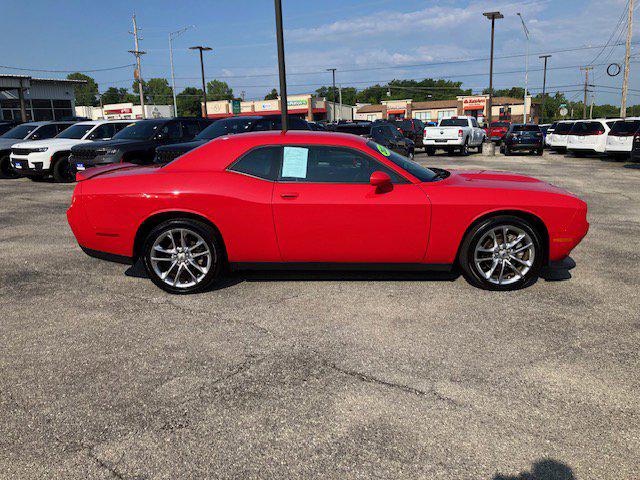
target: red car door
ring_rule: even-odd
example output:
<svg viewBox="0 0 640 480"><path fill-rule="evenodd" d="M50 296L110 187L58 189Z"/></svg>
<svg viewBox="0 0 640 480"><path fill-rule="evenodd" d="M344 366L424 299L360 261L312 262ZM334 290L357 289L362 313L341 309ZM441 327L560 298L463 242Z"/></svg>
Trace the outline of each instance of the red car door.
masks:
<svg viewBox="0 0 640 480"><path fill-rule="evenodd" d="M317 146L285 146L283 152L279 180L275 185L273 195L273 209L276 234L281 256L285 262L407 263L421 263L425 255L429 232L430 206L428 198L421 189L368 155L352 148ZM391 177L393 184L389 191L379 191L368 182L373 171L383 171Z"/></svg>

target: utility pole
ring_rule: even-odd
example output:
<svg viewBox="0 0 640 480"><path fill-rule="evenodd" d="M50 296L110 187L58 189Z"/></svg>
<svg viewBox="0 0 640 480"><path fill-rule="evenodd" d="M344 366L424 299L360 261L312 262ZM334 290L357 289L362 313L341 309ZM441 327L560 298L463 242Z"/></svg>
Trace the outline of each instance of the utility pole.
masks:
<svg viewBox="0 0 640 480"><path fill-rule="evenodd" d="M332 73L332 104L333 102L332 111L332 119L334 123L336 120L336 95L335 76L336 68L330 68L325 70L333 72Z"/></svg>
<svg viewBox="0 0 640 480"><path fill-rule="evenodd" d="M593 67L591 66L586 66L584 67L580 67L580 71L584 71L585 73L584 93L583 104L583 119L586 119L587 113L587 104L588 88L589 86L588 81L589 75L589 71L593 69Z"/></svg>
<svg viewBox="0 0 640 480"><path fill-rule="evenodd" d="M202 112L203 118L208 118L207 106L206 89L204 69L203 60L203 51L211 51L213 48L202 46L193 46L188 49L195 50L199 50L201 69L201 74L203 94L203 108Z"/></svg>
<svg viewBox="0 0 640 480"><path fill-rule="evenodd" d="M626 118L626 114L627 96L629 75L632 32L633 15L634 5L634 0L629 0L628 5L628 17L627 21L628 25L626 43L625 64L625 68L623 80L620 116L622 118Z"/></svg>
<svg viewBox="0 0 640 480"><path fill-rule="evenodd" d="M520 12L516 14L521 18L522 25L526 38L526 43L525 66L525 76L524 99L524 114L523 118L525 125L527 122L527 101L528 79L528 69L529 47L529 31Z"/></svg>
<svg viewBox="0 0 640 480"><path fill-rule="evenodd" d="M341 116L342 112L342 89L341 84L339 87L338 85L339 101L339 120L342 120Z"/></svg>
<svg viewBox="0 0 640 480"><path fill-rule="evenodd" d="M288 129L288 104L286 86L286 72L283 31L282 8L282 4L281 0L274 0L276 27L277 49L278 55L279 77L281 105L281 118L282 132L285 133Z"/></svg>
<svg viewBox="0 0 640 480"><path fill-rule="evenodd" d="M168 36L169 38L170 65L171 73L172 86L172 90L174 109L174 116L177 117L177 99L176 92L174 71L173 54L172 43L174 39L178 37L191 28L195 28L195 25L190 25L173 32L170 32Z"/></svg>
<svg viewBox="0 0 640 480"><path fill-rule="evenodd" d="M591 99L590 108L589 119L593 119L593 109L594 105L595 95L592 94Z"/></svg>
<svg viewBox="0 0 640 480"><path fill-rule="evenodd" d="M552 55L548 54L546 55L542 55L538 57L544 60L543 86L542 95L542 109L540 117L539 123L544 123L545 106L546 96L546 83L547 65L547 61Z"/></svg>
<svg viewBox="0 0 640 480"><path fill-rule="evenodd" d="M490 59L490 67L489 90L489 95L487 105L488 110L487 114L488 120L488 126L489 132L491 132L492 112L493 83L493 70L494 48L494 40L495 24L495 20L505 18L498 10L494 12L487 12L483 13L484 16L491 20L491 36Z"/></svg>
<svg viewBox="0 0 640 480"><path fill-rule="evenodd" d="M133 54L136 58L137 66L134 76L138 81L138 87L141 107L142 113L142 118L145 119L146 117L142 80L141 63L141 56L147 53L139 50L139 39L137 23L135 14L132 15L133 25L133 32L130 32L134 37L135 50L128 51Z"/></svg>

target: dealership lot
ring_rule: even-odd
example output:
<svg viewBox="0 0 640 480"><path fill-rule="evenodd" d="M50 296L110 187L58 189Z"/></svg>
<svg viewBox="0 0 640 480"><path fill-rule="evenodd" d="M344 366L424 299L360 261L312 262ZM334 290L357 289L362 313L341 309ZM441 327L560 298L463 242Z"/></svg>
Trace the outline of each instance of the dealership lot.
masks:
<svg viewBox="0 0 640 480"><path fill-rule="evenodd" d="M589 203L591 232L566 263L526 290L510 293L482 292L454 275L332 273L294 274L257 273L232 276L221 289L200 295L171 297L140 277L140 270L89 258L78 247L64 219L73 186L17 180L0 181L0 310L3 318L0 333L0 478L301 478L487 478L517 476L542 465L559 473L570 469L576 478L634 478L640 469L638 326L640 243L640 165L544 153L543 157L523 156L416 157L422 163L442 167L510 170L544 179L574 192Z"/></svg>

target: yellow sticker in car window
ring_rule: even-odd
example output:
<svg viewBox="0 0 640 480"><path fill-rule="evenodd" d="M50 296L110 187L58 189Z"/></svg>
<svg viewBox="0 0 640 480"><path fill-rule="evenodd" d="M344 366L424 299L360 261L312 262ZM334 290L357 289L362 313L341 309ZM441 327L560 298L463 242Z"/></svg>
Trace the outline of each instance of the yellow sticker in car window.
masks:
<svg viewBox="0 0 640 480"><path fill-rule="evenodd" d="M379 145L377 145L377 148L380 153L385 156L390 156L390 152L386 147Z"/></svg>

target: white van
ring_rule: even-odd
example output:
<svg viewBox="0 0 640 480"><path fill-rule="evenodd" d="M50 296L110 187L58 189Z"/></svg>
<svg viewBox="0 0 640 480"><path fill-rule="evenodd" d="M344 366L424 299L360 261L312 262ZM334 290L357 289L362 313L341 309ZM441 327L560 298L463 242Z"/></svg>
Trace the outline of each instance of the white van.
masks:
<svg viewBox="0 0 640 480"><path fill-rule="evenodd" d="M599 154L605 152L608 134L617 119L594 119L575 122L568 136L567 145L567 150L577 156L583 156L586 154Z"/></svg>
<svg viewBox="0 0 640 480"><path fill-rule="evenodd" d="M607 137L605 152L608 156L615 157L629 157L633 146L634 135L640 134L640 117L630 117L623 120L616 121L612 127Z"/></svg>

